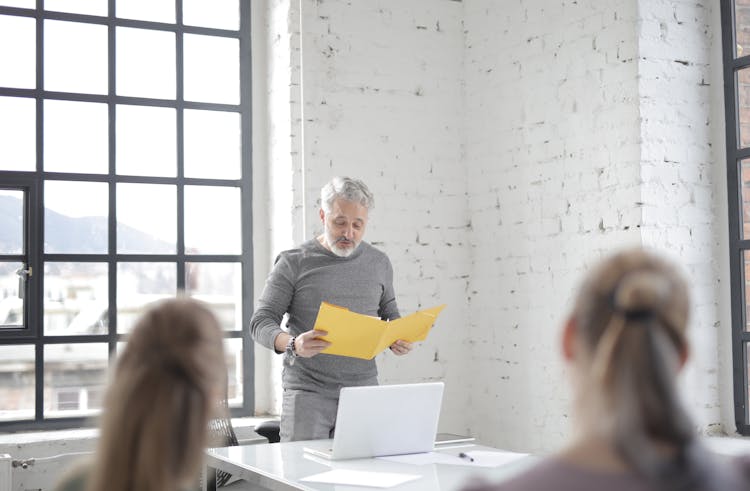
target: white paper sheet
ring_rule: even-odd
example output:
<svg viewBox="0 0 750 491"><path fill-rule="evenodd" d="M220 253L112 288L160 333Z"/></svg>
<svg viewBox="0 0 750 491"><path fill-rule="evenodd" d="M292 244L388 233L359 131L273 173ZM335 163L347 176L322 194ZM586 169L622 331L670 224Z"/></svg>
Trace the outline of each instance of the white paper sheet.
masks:
<svg viewBox="0 0 750 491"><path fill-rule="evenodd" d="M393 487L406 482L419 479L419 475L378 472L337 469L313 475L300 479L300 481L360 486L383 488Z"/></svg>
<svg viewBox="0 0 750 491"><path fill-rule="evenodd" d="M431 452L412 454L377 457L377 459L400 463L415 465L440 464L450 464L457 465L470 464L470 462L464 460L454 455L443 453Z"/></svg>
<svg viewBox="0 0 750 491"><path fill-rule="evenodd" d="M464 465L468 465L484 467L495 467L511 463L528 456L528 454L523 453L496 451L484 451L477 450L465 452L465 455L470 458L462 458Z"/></svg>
<svg viewBox="0 0 750 491"><path fill-rule="evenodd" d="M431 452L414 454L390 456L378 457L378 459L413 465L443 464L454 465L460 465L474 467L496 467L510 463L528 456L528 454L523 453L496 451L485 451L475 450L473 451L461 452L462 458L459 454L455 455L439 452Z"/></svg>

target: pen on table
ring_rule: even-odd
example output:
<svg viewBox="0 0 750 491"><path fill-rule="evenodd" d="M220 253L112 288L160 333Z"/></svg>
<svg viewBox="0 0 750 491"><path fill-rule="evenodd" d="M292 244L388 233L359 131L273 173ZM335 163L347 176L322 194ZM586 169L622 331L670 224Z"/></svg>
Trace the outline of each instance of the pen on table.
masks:
<svg viewBox="0 0 750 491"><path fill-rule="evenodd" d="M464 452L462 452L458 455L460 458L467 459L471 462L474 462L474 458Z"/></svg>

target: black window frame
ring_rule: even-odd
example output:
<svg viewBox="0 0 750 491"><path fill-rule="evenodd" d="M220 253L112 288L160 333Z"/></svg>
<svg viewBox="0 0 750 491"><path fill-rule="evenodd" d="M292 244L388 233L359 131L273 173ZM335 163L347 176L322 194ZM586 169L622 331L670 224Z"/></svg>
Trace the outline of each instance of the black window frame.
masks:
<svg viewBox="0 0 750 491"><path fill-rule="evenodd" d="M27 219L24 236L27 246L28 264L34 272L26 284L28 301L24 313L25 329L0 329L0 345L35 345L35 413L33 419L0 421L0 431L47 430L90 426L94 424L90 417L44 417L44 347L55 344L107 342L110 366L118 343L127 339L127 334L117 333L117 263L128 261L177 263L177 291L185 288L185 264L191 262L240 263L242 268L241 291L242 323L237 330L224 332L225 339L240 339L242 344L243 404L230 410L233 417L254 415L254 345L247 329L252 312L253 285L252 218L252 157L250 1L239 0L240 30L187 26L182 23L182 0L175 0L175 24L117 18L115 14L116 0L109 0L106 17L44 10L44 0L37 0L35 9L0 6L0 15L34 18L36 22L36 87L32 89L0 87L0 96L28 98L36 100L36 167L34 171L0 171L0 188L26 189L25 211ZM94 261L109 264L108 321L109 325L107 334L46 336L43 327L43 274L45 261ZM40 245L44 243L44 183L55 180L107 183L109 189L108 250L107 254L61 254L45 253ZM44 117L43 108L45 99L107 103L108 109L108 172L104 174L45 172L43 164ZM44 70L44 20L59 20L107 26L108 32L108 93L100 95L48 91L43 89ZM121 104L175 108L177 121L177 177L150 177L117 175L115 165L115 110ZM117 252L116 229L116 186L120 183L170 184L177 188L177 248L175 254L122 254ZM115 95L116 67L115 58L116 27L144 28L176 33L176 98L167 100ZM241 178L233 180L184 177L184 112L187 108L239 113L241 132ZM226 187L239 189L241 198L241 253L234 255L186 254L184 244L184 188L189 185ZM187 33L238 39L240 62L240 104L209 103L185 101L183 95L183 37Z"/></svg>
<svg viewBox="0 0 750 491"><path fill-rule="evenodd" d="M39 242L32 242L33 231L38 227L37 217L31 211L31 206L39 196L38 183L19 175L11 175L3 178L0 171L0 190L21 190L24 194L24 201L22 206L24 218L24 227L22 232L23 250L21 254L4 254L0 255L3 261L15 260L24 264L27 268L32 267L32 258L37 256L39 252ZM3 326L0 338L0 344L11 344L2 342L2 337L13 338L23 338L26 333L37 336L39 321L37 303L42 297L38 289L39 283L31 280L33 273L30 278L26 280L23 286L24 301L23 324L28 329L16 329Z"/></svg>
<svg viewBox="0 0 750 491"><path fill-rule="evenodd" d="M743 239L742 226L743 220L741 186L741 161L750 158L750 148L739 148L739 117L737 71L750 67L750 55L735 57L735 0L720 0L721 14L726 139L729 245L731 303L731 317L734 407L736 430L742 435L750 435L750 423L748 413L749 396L748 391L748 351L750 344L750 333L747 329L746 296L744 266L746 253L750 255L750 240Z"/></svg>

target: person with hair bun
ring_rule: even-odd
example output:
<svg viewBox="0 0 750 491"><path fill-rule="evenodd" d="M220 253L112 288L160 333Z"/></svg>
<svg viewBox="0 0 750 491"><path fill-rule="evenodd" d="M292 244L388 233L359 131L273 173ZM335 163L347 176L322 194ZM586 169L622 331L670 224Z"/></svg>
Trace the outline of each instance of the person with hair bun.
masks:
<svg viewBox="0 0 750 491"><path fill-rule="evenodd" d="M706 451L699 442L692 423L678 396L676 379L689 354L686 332L689 309L688 286L672 265L654 253L639 248L621 252L606 259L588 275L581 288L562 336L562 351L573 379L575 417L577 436L566 449L507 481L498 484L472 483L465 491L545 490L568 491L606 490L611 491L746 491L750 488L750 459L722 460Z"/></svg>
<svg viewBox="0 0 750 491"><path fill-rule="evenodd" d="M101 419L99 442L92 460L71 470L56 487L60 491L177 491L197 484L208 436L208 422L222 411L219 402L227 386L222 332L217 320L204 304L186 297L162 301L148 310L140 319L129 337L124 350L118 357L106 394Z"/></svg>

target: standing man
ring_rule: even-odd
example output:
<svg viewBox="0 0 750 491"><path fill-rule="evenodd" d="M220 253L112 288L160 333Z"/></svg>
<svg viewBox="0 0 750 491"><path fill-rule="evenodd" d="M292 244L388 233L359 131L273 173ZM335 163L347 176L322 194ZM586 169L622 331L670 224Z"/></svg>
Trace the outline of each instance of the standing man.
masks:
<svg viewBox="0 0 750 491"><path fill-rule="evenodd" d="M335 177L322 188L320 216L323 226L323 234L279 255L266 283L251 321L250 330L254 341L285 356L282 378L283 394L280 434L282 441L321 439L331 438L334 430L340 388L348 386L377 385L377 369L375 361L319 353L330 344L320 339L326 332L312 330L322 301L345 307L354 312L390 320L400 317L395 298L392 266L387 256L363 240L373 199L372 193L362 181L345 177ZM396 354L403 355L412 349L412 344L400 339L389 348ZM289 314L286 331L281 329L280 324L285 313Z"/></svg>

